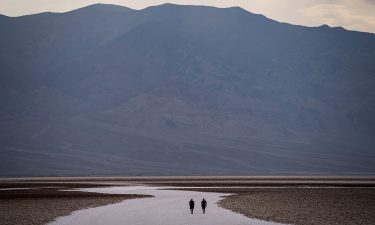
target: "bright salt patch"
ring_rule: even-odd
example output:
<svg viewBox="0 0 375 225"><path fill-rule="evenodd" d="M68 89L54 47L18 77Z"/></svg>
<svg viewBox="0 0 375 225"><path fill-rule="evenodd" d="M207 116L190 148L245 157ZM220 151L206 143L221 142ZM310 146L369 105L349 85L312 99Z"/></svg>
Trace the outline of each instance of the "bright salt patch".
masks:
<svg viewBox="0 0 375 225"><path fill-rule="evenodd" d="M84 224L97 225L101 225L105 224L110 225L192 225L190 224L199 225L281 225L279 224L248 218L244 216L219 207L216 203L224 196L229 194L211 193L187 191L165 190L159 188L161 187L154 187L135 186L131 187L90 188L78 190L91 192L118 194L143 194L156 196L153 198L148 198L128 200L115 204L95 208L80 210L75 212L69 216L59 218L49 225L80 225ZM200 203L203 197L208 203L206 214L202 214ZM188 203L190 199L195 199L195 208L193 216L190 213Z"/></svg>

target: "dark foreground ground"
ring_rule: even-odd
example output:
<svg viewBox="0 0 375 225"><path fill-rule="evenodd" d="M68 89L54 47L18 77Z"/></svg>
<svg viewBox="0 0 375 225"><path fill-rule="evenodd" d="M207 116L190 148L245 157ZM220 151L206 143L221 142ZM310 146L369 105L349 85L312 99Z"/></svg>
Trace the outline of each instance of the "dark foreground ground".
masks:
<svg viewBox="0 0 375 225"><path fill-rule="evenodd" d="M201 188L188 190L223 192L236 193L218 202L220 206L245 215L249 217L264 220L299 225L371 225L375 224L375 188L251 188L233 189L229 188L212 190Z"/></svg>
<svg viewBox="0 0 375 225"><path fill-rule="evenodd" d="M149 197L151 196L135 195L128 195L106 194L93 193L74 191L61 191L60 189L51 187L45 188L39 186L37 189L28 189L8 190L0 189L0 225L41 225L53 221L56 217L68 215L74 211L81 209L101 206L120 202L124 200L145 197ZM69 185L67 186L86 187L94 187L94 185L87 185L81 184L79 185ZM16 186L27 186L27 184L17 184ZM36 186L34 184L29 186Z"/></svg>
<svg viewBox="0 0 375 225"><path fill-rule="evenodd" d="M220 205L224 207L243 214L247 216L265 220L270 220L279 222L306 225L320 225L325 224L330 225L359 224L366 225L375 224L375 189L271 189L269 190L254 190L233 195L221 201Z"/></svg>
<svg viewBox="0 0 375 225"><path fill-rule="evenodd" d="M189 190L234 193L220 202L220 206L243 214L252 218L301 225L352 225L356 224L367 225L375 225L375 177L282 177L277 177L144 177L66 178L0 179L0 224L44 224L59 216L67 215L76 210L84 208L100 206L118 202L127 199L149 196L129 195L114 195L79 192L62 192L57 190L72 188L123 185L134 185L143 184L162 186L190 187ZM8 188L35 188L31 189L8 190Z"/></svg>

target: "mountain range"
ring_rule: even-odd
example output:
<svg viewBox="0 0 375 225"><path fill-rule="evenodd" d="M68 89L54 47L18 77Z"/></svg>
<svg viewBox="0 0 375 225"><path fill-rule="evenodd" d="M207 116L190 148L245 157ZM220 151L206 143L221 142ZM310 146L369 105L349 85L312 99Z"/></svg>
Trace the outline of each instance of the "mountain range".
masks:
<svg viewBox="0 0 375 225"><path fill-rule="evenodd" d="M0 16L0 176L47 175L183 175L322 174L375 174L375 34L350 31L340 27L307 27L281 23L237 7L223 8L166 4L138 10L112 5L98 4L64 13L45 13L16 17Z"/></svg>

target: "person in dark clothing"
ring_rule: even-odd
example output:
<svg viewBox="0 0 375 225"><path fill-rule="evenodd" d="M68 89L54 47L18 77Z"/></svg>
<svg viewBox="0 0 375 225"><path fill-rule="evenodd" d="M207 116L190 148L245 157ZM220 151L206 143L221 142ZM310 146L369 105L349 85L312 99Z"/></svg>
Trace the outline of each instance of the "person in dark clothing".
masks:
<svg viewBox="0 0 375 225"><path fill-rule="evenodd" d="M201 200L201 205L203 213L204 214L205 214L205 210L207 206L207 203L205 199L203 198L202 202Z"/></svg>
<svg viewBox="0 0 375 225"><path fill-rule="evenodd" d="M193 214L194 206L194 202L192 198L189 202L189 206L190 208L191 214Z"/></svg>

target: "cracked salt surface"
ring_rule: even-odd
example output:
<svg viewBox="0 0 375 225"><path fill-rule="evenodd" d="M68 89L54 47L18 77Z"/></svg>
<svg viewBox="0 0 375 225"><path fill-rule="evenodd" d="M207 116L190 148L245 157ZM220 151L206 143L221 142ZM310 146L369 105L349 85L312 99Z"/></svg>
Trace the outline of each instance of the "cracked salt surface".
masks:
<svg viewBox="0 0 375 225"><path fill-rule="evenodd" d="M157 187L131 186L130 187L87 188L77 190L89 192L120 194L143 194L156 196L152 198L134 199L128 200L118 203L100 207L80 210L74 212L68 216L58 218L49 225L138 225L281 225L280 223L276 223L252 219L217 206L217 203L222 197L230 194L187 191L168 190ZM202 214L200 203L203 197L208 203L206 214ZM191 198L195 200L195 207L193 216L190 213L188 202Z"/></svg>

